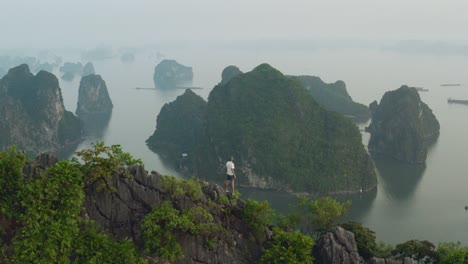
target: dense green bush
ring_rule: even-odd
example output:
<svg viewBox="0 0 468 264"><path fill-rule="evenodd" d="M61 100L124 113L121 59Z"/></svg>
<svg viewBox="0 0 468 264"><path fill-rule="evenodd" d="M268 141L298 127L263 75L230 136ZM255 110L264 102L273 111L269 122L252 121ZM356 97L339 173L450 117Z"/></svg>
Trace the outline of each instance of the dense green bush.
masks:
<svg viewBox="0 0 468 264"><path fill-rule="evenodd" d="M80 168L84 176L85 185L96 185L98 191L100 190L115 191L115 187L111 184L110 180L112 176L121 174L124 176L130 176L125 173L125 169L129 166L143 163L140 159L134 159L131 154L122 151L121 145L115 145L107 146L102 142L96 142L91 149L86 149L76 152L76 154L83 162L81 164L77 158L72 159L73 163Z"/></svg>
<svg viewBox="0 0 468 264"><path fill-rule="evenodd" d="M242 213L242 218L251 228L255 237L261 242L266 238L264 237L266 228L272 225L272 221L274 214L274 210L270 208L268 201L265 200L261 202L250 199L247 199L244 207Z"/></svg>
<svg viewBox="0 0 468 264"><path fill-rule="evenodd" d="M374 256L376 257L383 258L387 258L391 257L392 251L394 250L394 246L390 244L388 244L382 241L378 241L376 244L376 248L374 252Z"/></svg>
<svg viewBox="0 0 468 264"><path fill-rule="evenodd" d="M313 263L314 259L312 255L312 249L315 243L313 239L309 236L304 235L299 231L287 232L279 228L273 228L273 237L267 246L266 250L261 258L260 263L269 264L281 264L285 263L292 264L300 264Z"/></svg>
<svg viewBox="0 0 468 264"><path fill-rule="evenodd" d="M26 156L12 148L7 151L0 152L0 181L4 187L11 188L0 190L4 192L0 199L3 199L1 203L2 213L14 219L16 223L16 230L12 230L12 241L3 241L0 245L0 263L146 263L131 241L125 240L121 242L114 241L108 236L97 231L93 224L82 219L81 214L83 207L85 179L80 169L86 168L86 164L77 166L76 162L61 161L50 167L38 177L26 180L22 173L22 168L26 163ZM93 166L99 167L99 163L94 160ZM104 158L103 163L108 162Z"/></svg>
<svg viewBox="0 0 468 264"><path fill-rule="evenodd" d="M342 224L340 226L354 234L357 245L359 254L366 259L369 259L376 255L377 248L375 232L365 227L361 223L353 222L350 222Z"/></svg>
<svg viewBox="0 0 468 264"><path fill-rule="evenodd" d="M350 206L351 202L349 201L342 203L328 196L317 199L312 199L306 196L298 196L299 202L291 208L291 212L287 217L287 223L290 227L300 229L304 234L312 235L315 233L329 231L340 217L346 213L348 207Z"/></svg>
<svg viewBox="0 0 468 264"><path fill-rule="evenodd" d="M145 244L145 251L150 254L155 254L162 258L172 262L184 256L182 249L176 238L176 234L182 234L186 233L197 234L202 234L209 236L216 232L222 228L213 224L213 218L211 214L202 207L196 206L186 211L180 211L174 208L170 201L165 201L157 208L147 215L145 217L141 227L142 227Z"/></svg>
<svg viewBox="0 0 468 264"><path fill-rule="evenodd" d="M392 255L398 259L402 259L406 257L410 257L423 263L432 263L437 260L437 256L436 249L435 245L428 241L424 240L425 241L415 240L410 240L403 243L396 245L394 250L392 251Z"/></svg>
<svg viewBox="0 0 468 264"><path fill-rule="evenodd" d="M36 262L47 263L68 263L72 250L72 242L79 234L78 218L81 210L84 196L82 181L82 176L75 166L68 161L62 161L47 169L44 174L28 183L21 192L21 203L24 208L24 213L20 214L20 219L24 226L21 228L20 233L13 241L14 251L13 259L15 263L32 263Z"/></svg>
<svg viewBox="0 0 468 264"><path fill-rule="evenodd" d="M181 179L171 176L162 176L161 181L161 186L165 189L171 193L171 198L181 197L186 195L195 200L196 201L201 199L202 195L202 187L208 183L193 178L189 179Z"/></svg>
<svg viewBox="0 0 468 264"><path fill-rule="evenodd" d="M27 158L25 154L19 151L14 147L10 147L8 150L0 152L0 213L5 215L9 218L16 217L21 207L19 194L24 184L24 175L22 171L23 166L27 163Z"/></svg>
<svg viewBox="0 0 468 264"><path fill-rule="evenodd" d="M132 241L126 239L120 242L114 241L107 235L98 231L97 228L93 222L87 222L83 224L81 233L73 242L74 251L71 258L73 263L80 264L100 264L104 263L113 264L124 264L128 263L141 264L148 263L141 256Z"/></svg>
<svg viewBox="0 0 468 264"><path fill-rule="evenodd" d="M458 242L459 243L455 243L451 242L453 243L441 243L439 244L437 252L439 257L439 260L441 264L455 264L464 263L462 264L468 263L468 247L464 246L463 246Z"/></svg>

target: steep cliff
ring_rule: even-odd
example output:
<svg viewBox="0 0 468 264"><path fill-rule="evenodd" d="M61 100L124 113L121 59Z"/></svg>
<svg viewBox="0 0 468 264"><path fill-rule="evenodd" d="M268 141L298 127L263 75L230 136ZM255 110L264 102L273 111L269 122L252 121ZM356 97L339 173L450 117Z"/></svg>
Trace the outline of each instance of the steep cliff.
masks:
<svg viewBox="0 0 468 264"><path fill-rule="evenodd" d="M440 125L432 111L421 99L416 89L407 86L403 86L396 90L386 92L378 105L375 101L370 105L370 109L372 117L371 125L366 129L371 135L368 146L370 152L374 155L381 155L393 158L400 161L410 163L424 163L427 155L427 149L430 143L437 139L439 135Z"/></svg>
<svg viewBox="0 0 468 264"><path fill-rule="evenodd" d="M294 76L293 79L297 80L304 85L304 87L308 90L315 100L325 107L326 109L338 112L344 115L365 120L369 120L370 116L369 109L365 105L354 102L348 93L346 88L346 84L341 80L334 83L324 83L319 77L311 76Z"/></svg>
<svg viewBox="0 0 468 264"><path fill-rule="evenodd" d="M24 150L30 155L35 155L41 152L45 152L58 153L68 146L76 144L81 140L81 122L70 112L65 110L61 93L57 78L52 74L45 71L40 71L35 77L30 71L28 65L24 64L17 67L10 69L8 73L0 82L0 114L2 117L0 120L0 149L3 149L9 145L15 145Z"/></svg>
<svg viewBox="0 0 468 264"><path fill-rule="evenodd" d="M182 135L169 124L176 122L193 122L189 106L179 107L175 111L180 111L184 119L170 119L166 111L162 111L158 117L158 129L180 134L179 139L155 138L161 146L168 142L177 145L179 141L194 140L194 154L185 158L173 156L174 164L185 162L188 174L213 180L223 174L225 160L233 155L236 159L236 167L241 183L254 187L275 189L298 192L356 192L362 189L367 190L376 186L376 178L372 161L364 149L358 129L351 121L334 112L328 111L318 105L301 84L288 78L267 64L263 64L248 73L238 75L225 84L218 84L210 93L202 132L192 133ZM163 119L170 120L169 122L159 123ZM194 116L199 119L201 113Z"/></svg>
<svg viewBox="0 0 468 264"><path fill-rule="evenodd" d="M152 150L161 154L163 158L171 162L175 161L174 165L181 169L186 169L187 166L193 167L193 164L185 164L197 156L198 147L200 144L200 140L204 139L204 126L207 104L201 97L197 95L191 90L187 89L183 95L177 97L175 101L164 105L161 110L156 120L157 126L154 134L147 139L147 144Z"/></svg>
<svg viewBox="0 0 468 264"><path fill-rule="evenodd" d="M166 89L175 88L178 86L188 85L192 83L193 75L192 68L182 65L178 63L174 60L163 60L155 67L153 79L156 87L162 89Z"/></svg>
<svg viewBox="0 0 468 264"><path fill-rule="evenodd" d="M77 105L76 114L90 114L109 113L112 111L113 105L109 95L107 87L105 82L100 75L90 74L82 77L79 88L79 92Z"/></svg>

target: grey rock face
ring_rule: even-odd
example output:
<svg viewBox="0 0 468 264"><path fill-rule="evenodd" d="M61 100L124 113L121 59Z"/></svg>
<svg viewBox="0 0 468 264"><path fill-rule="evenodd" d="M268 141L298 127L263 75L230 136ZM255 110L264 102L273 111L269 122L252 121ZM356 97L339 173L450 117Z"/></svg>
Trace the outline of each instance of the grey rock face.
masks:
<svg viewBox="0 0 468 264"><path fill-rule="evenodd" d="M77 117L70 112L65 110L61 93L57 78L52 74L45 71L40 71L35 77L30 71L28 65L24 64L10 70L6 76L0 82L0 114L2 117L0 120L0 149L3 149L12 144L23 150L30 156L34 156L42 152L47 152L56 154L61 151L64 147L77 144L81 139L81 124Z"/></svg>
<svg viewBox="0 0 468 264"><path fill-rule="evenodd" d="M100 75L91 74L83 77L82 78L80 83L78 100L77 105L76 114L88 114L109 113L112 111L113 105L108 92L107 87L105 82Z"/></svg>
<svg viewBox="0 0 468 264"><path fill-rule="evenodd" d="M99 192L92 188L86 189L86 196L85 205L88 217L94 220L102 229L111 234L114 238L121 239L127 237L131 238L139 247L143 247L142 234L140 226L145 215L165 201L170 200L178 210L187 210L196 205L200 205L214 213L214 223L227 229L228 233L221 232L216 235L216 246L211 249L206 248L206 239L202 234L194 235L184 232L176 235L185 255L183 259L177 261L177 263L256 263L260 257L261 251L260 245L252 242L253 238L248 225L242 220L241 211L242 202L235 204L228 204L227 210L233 213L226 215L218 213L223 212L219 197L224 194L223 188L216 185L208 185L204 187L201 202L196 202L187 196L173 197L161 186L161 175L155 172L147 173L142 166L136 166L129 169L132 178L127 178L115 175L112 183L116 190L114 193L108 192ZM208 207L209 202L212 208Z"/></svg>
<svg viewBox="0 0 468 264"><path fill-rule="evenodd" d="M164 60L155 67L153 79L154 79L154 83L157 88L165 89L176 88L177 86L191 84L193 79L193 75L192 68L182 65L178 63L174 60Z"/></svg>
<svg viewBox="0 0 468 264"><path fill-rule="evenodd" d="M427 155L427 148L439 135L440 125L432 111L424 102L422 102L416 89L407 86L403 86L396 90L385 93L381 100L380 104L373 102L370 106L372 121L369 127L366 129L371 135L368 146L370 152L374 155L381 155L395 159L399 161L410 163L424 163Z"/></svg>
<svg viewBox="0 0 468 264"><path fill-rule="evenodd" d="M315 247L316 251L316 264L365 264L363 263L371 264L416 264L417 262L411 258L407 257L402 260L398 260L390 258L384 259L374 257L367 261L358 254L355 238L353 233L338 226L333 228L331 232L326 233L320 237Z"/></svg>
<svg viewBox="0 0 468 264"><path fill-rule="evenodd" d="M316 258L316 263L323 264L352 264L365 263L365 260L361 257L357 251L357 245L353 233L346 230L338 226L339 227L334 227L332 231L327 233L320 237L319 241L317 243L316 247L318 250Z"/></svg>

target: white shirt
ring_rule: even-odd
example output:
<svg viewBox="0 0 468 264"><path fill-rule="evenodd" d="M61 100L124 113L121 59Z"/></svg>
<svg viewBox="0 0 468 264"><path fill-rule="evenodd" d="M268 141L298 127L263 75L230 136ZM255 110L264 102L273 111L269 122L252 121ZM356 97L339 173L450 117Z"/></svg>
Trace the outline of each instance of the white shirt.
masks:
<svg viewBox="0 0 468 264"><path fill-rule="evenodd" d="M227 175L232 175L230 176L234 175L234 172L233 171L235 167L234 168L234 163L231 161L229 161L226 163Z"/></svg>

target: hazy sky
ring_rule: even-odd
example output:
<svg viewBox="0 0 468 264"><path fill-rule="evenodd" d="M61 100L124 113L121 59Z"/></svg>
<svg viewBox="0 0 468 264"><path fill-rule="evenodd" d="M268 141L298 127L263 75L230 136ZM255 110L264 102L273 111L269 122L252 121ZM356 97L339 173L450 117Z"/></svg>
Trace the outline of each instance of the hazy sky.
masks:
<svg viewBox="0 0 468 264"><path fill-rule="evenodd" d="M183 42L197 44L235 42L254 42L258 40L318 40L395 41L413 39L435 41L445 41L464 44L468 42L468 1L464 0L345 0L341 1L287 0L124 0L0 0L0 23L2 34L0 49L22 47L46 48L71 47L93 47L100 43L115 46Z"/></svg>

